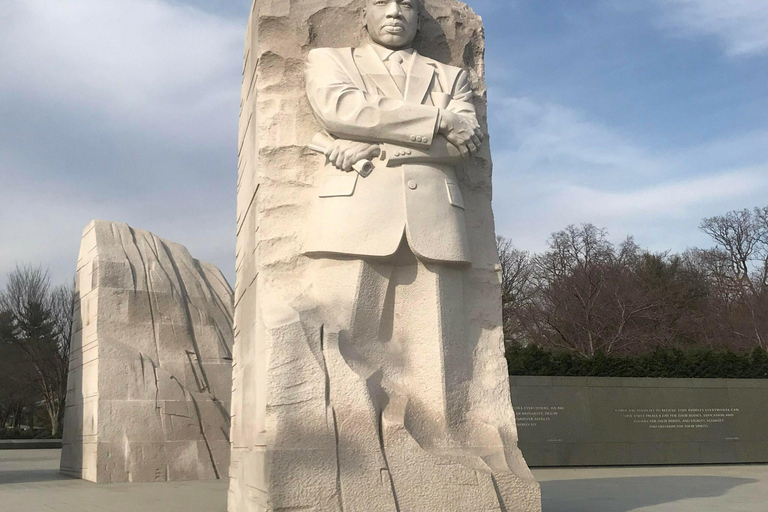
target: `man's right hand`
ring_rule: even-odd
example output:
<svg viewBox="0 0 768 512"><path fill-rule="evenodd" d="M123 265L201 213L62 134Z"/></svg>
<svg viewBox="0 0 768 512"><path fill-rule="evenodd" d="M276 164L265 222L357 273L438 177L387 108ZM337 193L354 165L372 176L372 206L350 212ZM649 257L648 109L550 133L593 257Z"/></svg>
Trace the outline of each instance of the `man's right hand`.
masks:
<svg viewBox="0 0 768 512"><path fill-rule="evenodd" d="M458 148L464 158L469 158L477 152L481 146L484 136L479 124L475 119L462 116L446 110L442 110L438 133L442 134L452 144Z"/></svg>
<svg viewBox="0 0 768 512"><path fill-rule="evenodd" d="M331 163L340 170L347 172L351 172L354 165L363 160L369 160L381 155L381 147L377 144L371 144L340 139L335 139L325 153Z"/></svg>

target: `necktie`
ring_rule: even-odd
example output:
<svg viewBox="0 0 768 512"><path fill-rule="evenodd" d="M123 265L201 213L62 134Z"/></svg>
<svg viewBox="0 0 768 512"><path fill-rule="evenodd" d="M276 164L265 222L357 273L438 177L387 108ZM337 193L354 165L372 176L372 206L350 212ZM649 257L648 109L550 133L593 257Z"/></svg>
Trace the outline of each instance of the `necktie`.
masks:
<svg viewBox="0 0 768 512"><path fill-rule="evenodd" d="M393 78L401 93L405 93L407 80L407 76L403 67L403 58L399 52L394 52L387 58L387 65L391 75Z"/></svg>

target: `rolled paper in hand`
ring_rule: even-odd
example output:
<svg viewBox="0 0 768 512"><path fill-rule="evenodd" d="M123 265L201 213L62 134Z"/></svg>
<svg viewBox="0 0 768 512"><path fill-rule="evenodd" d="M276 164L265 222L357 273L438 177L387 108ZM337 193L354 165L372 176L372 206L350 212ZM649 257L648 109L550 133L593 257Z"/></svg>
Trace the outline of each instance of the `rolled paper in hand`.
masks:
<svg viewBox="0 0 768 512"><path fill-rule="evenodd" d="M327 154L334 142L333 138L325 133L319 132L313 139L311 145L310 143L309 148L323 154ZM374 171L374 164L369 160L362 160L353 165L353 169L362 177L367 177Z"/></svg>

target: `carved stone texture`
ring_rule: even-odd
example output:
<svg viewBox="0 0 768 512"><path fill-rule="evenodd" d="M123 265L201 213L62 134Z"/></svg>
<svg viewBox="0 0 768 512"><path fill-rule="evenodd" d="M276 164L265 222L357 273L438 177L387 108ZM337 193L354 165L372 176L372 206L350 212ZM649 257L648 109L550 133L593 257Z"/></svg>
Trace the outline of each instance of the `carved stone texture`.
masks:
<svg viewBox="0 0 768 512"><path fill-rule="evenodd" d="M76 279L76 304L64 426L61 470L64 474L99 483L224 479L228 474L230 447L229 443L233 292L220 271L213 265L194 259L184 247L121 223L94 221L84 230Z"/></svg>
<svg viewBox="0 0 768 512"><path fill-rule="evenodd" d="M345 134L319 123L306 96L309 51L320 48L356 48L360 43L363 0L255 0L247 31L239 138L238 226L229 512L257 512L282 510L444 512L462 511L541 512L540 490L517 447L517 434L503 349L500 276L492 208L491 154L487 143L469 163L439 167L398 165L393 158L434 150L433 133L416 134L367 177L339 177L336 191L326 191L324 157L310 148L323 128L338 138ZM369 248L356 253L356 236L344 239L343 222L360 226L353 214L338 220L337 240L345 240L342 249L314 248L321 201L338 201L391 179L414 170L422 174L399 184L404 194L430 192L451 215L434 219L434 233L422 222L418 237L402 224L379 260L371 258L380 246L377 234L400 221L381 214L381 228L361 229ZM415 48L423 57L466 69L474 96L472 109L487 136L482 21L467 5L455 0L426 0ZM438 235L443 224L455 228L460 218L465 224L460 252L449 247L433 257L427 252L448 243ZM433 107L456 100L446 91L426 97ZM433 188L435 168L445 174L442 193ZM420 204L409 213L430 212L429 205ZM394 255L404 227L408 238ZM434 76L447 77L451 70L442 69ZM357 139L375 141L377 133ZM422 59L415 64L423 67L433 65Z"/></svg>

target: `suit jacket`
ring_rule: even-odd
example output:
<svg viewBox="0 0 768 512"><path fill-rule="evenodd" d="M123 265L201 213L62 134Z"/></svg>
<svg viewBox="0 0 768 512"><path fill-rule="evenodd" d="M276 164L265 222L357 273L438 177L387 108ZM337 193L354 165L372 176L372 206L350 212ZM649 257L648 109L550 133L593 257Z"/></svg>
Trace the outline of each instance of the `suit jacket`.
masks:
<svg viewBox="0 0 768 512"><path fill-rule="evenodd" d="M405 93L401 92L381 59L369 44L356 48L321 48L309 52L306 74L308 98L316 116L324 128L335 137L371 143L381 143L387 159L375 162L377 168L365 179L355 172L346 173L327 163L317 181L317 197L307 236L305 252L384 257L395 253L405 235L413 252L423 259L442 262L466 263L471 261L464 215L464 203L454 168L462 162L459 151L437 132L440 107L467 117L476 117L467 73L459 68L443 64L415 53L403 63L408 78Z"/></svg>

